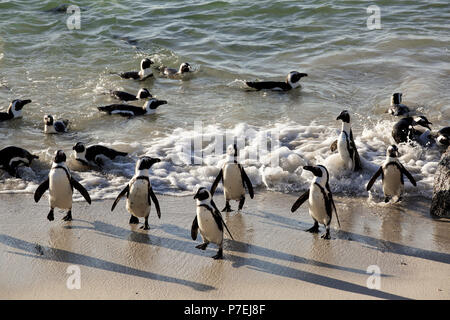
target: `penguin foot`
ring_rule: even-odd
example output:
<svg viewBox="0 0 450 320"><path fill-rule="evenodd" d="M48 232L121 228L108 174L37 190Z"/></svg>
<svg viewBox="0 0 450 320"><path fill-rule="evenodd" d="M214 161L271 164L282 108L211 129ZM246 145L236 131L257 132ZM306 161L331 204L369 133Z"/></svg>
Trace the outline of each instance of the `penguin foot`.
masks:
<svg viewBox="0 0 450 320"><path fill-rule="evenodd" d="M323 234L322 233L321 238L324 239L328 239L332 238L330 237L330 233L328 230Z"/></svg>
<svg viewBox="0 0 450 320"><path fill-rule="evenodd" d="M129 222L129 224L137 224L139 223L139 219L137 217L133 216L131 216Z"/></svg>
<svg viewBox="0 0 450 320"><path fill-rule="evenodd" d="M402 201L402 197L398 197L397 201L395 202L397 203L401 201Z"/></svg>
<svg viewBox="0 0 450 320"><path fill-rule="evenodd" d="M219 248L219 249L216 255L215 254L212 258L216 260L224 258L223 257L223 252L222 248Z"/></svg>
<svg viewBox="0 0 450 320"><path fill-rule="evenodd" d="M207 248L208 244L209 243L202 243L204 244L197 245L195 248L199 249L204 250Z"/></svg>
<svg viewBox="0 0 450 320"><path fill-rule="evenodd" d="M48 213L47 218L49 221L53 221L54 219L54 215L53 210L54 209L50 210L49 215Z"/></svg>
<svg viewBox="0 0 450 320"><path fill-rule="evenodd" d="M69 211L66 216L63 217L62 220L67 221L72 221L72 218L71 211Z"/></svg>
<svg viewBox="0 0 450 320"><path fill-rule="evenodd" d="M313 233L318 233L319 231L319 226L315 224L314 226L304 231L308 232Z"/></svg>
<svg viewBox="0 0 450 320"><path fill-rule="evenodd" d="M384 202L387 203L391 200L390 199L389 197L385 197Z"/></svg>
<svg viewBox="0 0 450 320"><path fill-rule="evenodd" d="M145 226L141 226L140 229L145 230L149 230L150 229L148 225L143 225Z"/></svg>
<svg viewBox="0 0 450 320"><path fill-rule="evenodd" d="M230 206L226 206L222 211L223 212L232 212L235 210L232 210Z"/></svg>

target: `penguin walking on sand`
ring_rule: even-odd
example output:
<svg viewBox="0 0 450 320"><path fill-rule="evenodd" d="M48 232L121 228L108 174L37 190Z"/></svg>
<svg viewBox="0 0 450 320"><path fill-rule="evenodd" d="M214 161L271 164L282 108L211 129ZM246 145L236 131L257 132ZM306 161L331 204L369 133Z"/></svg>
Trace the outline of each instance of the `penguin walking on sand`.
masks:
<svg viewBox="0 0 450 320"><path fill-rule="evenodd" d="M17 171L18 167L25 166L29 167L34 159L39 159L39 157L30 153L26 150L19 147L13 146L9 146L0 150L0 169L7 171L9 175L19 178Z"/></svg>
<svg viewBox="0 0 450 320"><path fill-rule="evenodd" d="M149 170L153 164L160 162L160 159L144 156L137 161L135 170L135 174L124 189L120 193L115 200L110 211L113 211L120 199L125 196L127 197L126 207L131 216L129 223L132 224L139 224L139 218L145 218L145 222L141 229L145 230L149 230L148 219L150 212L152 202L154 203L158 217L161 218L161 215L159 203L153 191L149 177Z"/></svg>
<svg viewBox="0 0 450 320"><path fill-rule="evenodd" d="M235 143L227 148L227 161L223 166L212 185L211 190L211 195L213 196L220 181L222 181L224 190L224 194L226 205L222 212L232 212L229 201L234 200L239 201L238 211L242 209L245 202L245 185L247 188L251 199L253 199L254 195L252 184L241 164L237 163L238 151Z"/></svg>
<svg viewBox="0 0 450 320"><path fill-rule="evenodd" d="M39 185L34 194L34 199L37 204L43 195L49 189L49 199L50 211L47 217L49 221L54 221L54 209L57 208L68 210L67 215L62 219L65 221L72 221L72 201L73 189L76 188L89 204L91 204L91 199L86 189L77 181L73 178L66 164L66 156L63 150L59 150L55 152L55 157L47 179Z"/></svg>
<svg viewBox="0 0 450 320"><path fill-rule="evenodd" d="M350 116L347 110L343 110L340 114L335 120L342 120L342 127L341 132L337 140L334 141L330 148L333 153L337 149L340 156L345 165L349 170L354 171L359 171L362 167L359 155L354 140L350 122Z"/></svg>
<svg viewBox="0 0 450 320"><path fill-rule="evenodd" d="M0 122L13 119L22 117L22 110L25 105L32 102L31 100L26 100L14 99L10 104L6 112L0 112Z"/></svg>
<svg viewBox="0 0 450 320"><path fill-rule="evenodd" d="M383 192L385 196L385 203L389 202L391 198L395 197L397 198L396 202L401 201L404 188L404 180L403 176L406 176L414 186L417 186L416 182L412 175L408 172L398 159L399 154L398 149L396 145L392 145L387 148L387 152L386 159L382 165L375 173L370 180L367 185L367 191L369 191L379 176L381 175L382 179L382 184Z"/></svg>
<svg viewBox="0 0 450 320"><path fill-rule="evenodd" d="M433 124L424 116L417 116L415 117L408 117L400 119L397 123L393 125L392 135L394 139L397 144L399 143L406 142L409 140L414 141L420 141L420 137L424 132L416 127L420 126L424 128L427 128L431 131L430 125Z"/></svg>
<svg viewBox="0 0 450 320"><path fill-rule="evenodd" d="M162 105L167 104L167 101L163 100L159 100L154 98L152 98L145 102L145 104L141 107L139 107L127 104L113 104L105 106L98 107L99 111L108 113L110 115L120 115L126 117L130 117L144 115L154 114L157 108Z"/></svg>
<svg viewBox="0 0 450 320"><path fill-rule="evenodd" d="M408 116L410 112L410 110L406 105L402 104L401 105L402 97L402 93L393 93L391 97L391 104L387 112L388 113L394 116Z"/></svg>
<svg viewBox="0 0 450 320"><path fill-rule="evenodd" d="M198 249L205 250L211 241L219 247L217 254L212 257L214 259L222 259L223 255L223 239L224 227L226 228L232 240L234 240L230 232L214 202L211 194L205 187L200 187L194 197L196 200L197 207L196 212L196 216L193 221L191 229L191 236L194 241L197 239L197 235L199 230L203 240L202 244L195 247Z"/></svg>
<svg viewBox="0 0 450 320"><path fill-rule="evenodd" d="M119 76L124 79L131 79L138 80L142 81L147 79L148 78L153 76L152 69L151 71L151 66L153 63L153 61L147 58L141 60L140 69L140 71L133 71L120 73Z"/></svg>
<svg viewBox="0 0 450 320"><path fill-rule="evenodd" d="M327 169L323 165L307 166L303 167L304 170L311 171L315 177L311 184L309 189L296 200L291 209L291 212L295 212L307 199L309 202L309 212L314 221L314 225L306 232L319 233L319 223L323 224L326 228L326 232L320 237L326 239L330 239L330 227L333 209L335 212L338 224L340 228L340 224L335 205L329 185L329 174Z"/></svg>
<svg viewBox="0 0 450 320"><path fill-rule="evenodd" d="M245 81L246 85L259 91L265 89L269 90L282 91L288 91L295 88L301 87L300 80L303 77L309 76L305 73L301 73L296 71L291 71L287 76L285 82L275 81Z"/></svg>
<svg viewBox="0 0 450 320"><path fill-rule="evenodd" d="M123 156L121 157L127 156L127 153L117 151L113 149L100 145L94 145L87 147L81 142L79 142L72 148L75 152L77 161L87 166L94 164L101 168L103 167L104 163L102 158L105 157L111 160L115 159L118 156Z"/></svg>
<svg viewBox="0 0 450 320"><path fill-rule="evenodd" d="M44 133L48 134L52 134L63 133L67 132L68 127L69 123L69 120L65 119L60 119L55 121L53 116L51 115L45 115L44 118Z"/></svg>
<svg viewBox="0 0 450 320"><path fill-rule="evenodd" d="M140 100L148 98L152 98L152 96L148 90L149 89L143 88L141 89L140 89L136 95L123 91L114 90L110 90L110 96L114 98L123 101L133 101Z"/></svg>

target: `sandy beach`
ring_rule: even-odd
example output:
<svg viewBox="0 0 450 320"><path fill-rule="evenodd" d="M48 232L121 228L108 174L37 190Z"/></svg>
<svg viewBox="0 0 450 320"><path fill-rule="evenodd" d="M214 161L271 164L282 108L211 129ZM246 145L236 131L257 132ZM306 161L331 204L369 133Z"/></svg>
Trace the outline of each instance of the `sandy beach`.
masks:
<svg viewBox="0 0 450 320"><path fill-rule="evenodd" d="M148 233L128 224L129 217L122 200L114 212L110 212L111 200L96 201L90 206L81 202L74 203L73 222L62 222L63 213L55 212L55 221L49 222L46 218L48 210L46 201L35 204L31 195L1 195L0 254L2 271L0 275L0 298L5 299L450 299L450 225L448 220L437 221L428 216L429 200L419 199L407 199L400 205L369 204L366 199L336 199L341 225L340 231L334 219L332 224L331 241L303 231L313 225L305 204L294 214L288 209L298 196L270 192L258 193L254 200L248 200L242 214L223 215L235 239L225 238L224 259L218 262L210 258L217 251L213 244L205 252L194 248L200 241L194 242L190 237L190 227L195 214L195 201L190 197L158 196L162 212L161 221L152 213ZM378 266L381 272L380 289L369 289L366 284L369 276L366 269L372 265ZM80 270L81 289L68 290L66 283L71 274L66 271L75 264ZM223 198L216 195L215 200L220 209L223 205Z"/></svg>

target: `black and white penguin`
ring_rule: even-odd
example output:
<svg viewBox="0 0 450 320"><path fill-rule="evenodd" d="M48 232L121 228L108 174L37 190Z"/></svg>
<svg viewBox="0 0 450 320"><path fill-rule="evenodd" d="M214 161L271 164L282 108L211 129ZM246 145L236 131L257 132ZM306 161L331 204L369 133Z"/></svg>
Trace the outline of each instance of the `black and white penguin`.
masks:
<svg viewBox="0 0 450 320"><path fill-rule="evenodd" d="M113 115L117 114L122 116L129 117L144 115L147 115L155 113L157 108L162 105L167 104L167 101L163 100L159 100L154 98L151 98L141 107L125 104L113 104L105 106L98 107L99 111L108 113L109 115Z"/></svg>
<svg viewBox="0 0 450 320"><path fill-rule="evenodd" d="M179 68L178 70L173 68L169 68L165 66L161 66L159 69L160 72L165 76L170 77L182 75L184 74L192 71L192 68L189 63L182 63Z"/></svg>
<svg viewBox="0 0 450 320"><path fill-rule="evenodd" d="M29 167L34 159L39 159L39 157L30 153L26 150L19 147L13 146L9 146L0 150L0 169L5 170L10 176L18 177L17 168L21 166L25 166Z"/></svg>
<svg viewBox="0 0 450 320"><path fill-rule="evenodd" d="M314 225L306 232L319 233L319 223L323 224L326 228L326 232L321 237L325 239L330 239L330 227L333 209L335 212L338 224L340 228L340 224L335 205L329 185L329 174L327 169L323 165L307 166L303 167L304 170L311 171L315 177L310 186L309 190L300 196L293 205L290 212L294 212L307 200L309 200L309 212L314 221Z"/></svg>
<svg viewBox="0 0 450 320"><path fill-rule="evenodd" d="M450 127L444 127L438 131L436 139L437 144L442 147L448 147L450 144Z"/></svg>
<svg viewBox="0 0 450 320"><path fill-rule="evenodd" d="M208 244L212 242L218 246L218 253L211 258L220 259L223 257L223 237L224 227L226 228L231 238L233 238L213 200L210 192L205 187L200 187L194 197L196 200L197 207L196 212L196 216L193 221L191 229L191 236L194 241L197 239L197 235L199 230L203 240L203 243L195 247L204 251L207 248Z"/></svg>
<svg viewBox="0 0 450 320"><path fill-rule="evenodd" d="M387 152L386 159L382 165L375 173L369 181L367 185L367 191L369 191L379 176L381 175L382 179L382 184L383 192L385 196L385 203L389 202L391 198L395 197L397 198L396 202L401 201L401 196L404 190L404 181L403 174L407 177L414 186L417 186L416 182L412 175L405 169L398 159L399 154L398 149L396 145L392 145L388 147Z"/></svg>
<svg viewBox="0 0 450 320"><path fill-rule="evenodd" d="M112 160L119 156L124 156L128 154L124 152L120 152L110 148L100 145L94 145L87 147L81 142L79 142L72 148L75 152L76 160L81 163L87 166L94 164L101 168L103 167L104 163L102 158L104 157L108 158Z"/></svg>
<svg viewBox="0 0 450 320"><path fill-rule="evenodd" d="M44 133L50 134L63 133L67 132L68 127L69 123L69 120L65 119L60 119L55 121L53 116L51 115L45 115L44 118Z"/></svg>
<svg viewBox="0 0 450 320"><path fill-rule="evenodd" d="M350 121L350 116L347 110L343 110L340 114L335 120L342 120L342 128L338 140L334 141L330 148L333 153L337 149L339 154L341 158L348 170L355 171L362 169L360 158L355 144L352 132Z"/></svg>
<svg viewBox="0 0 450 320"><path fill-rule="evenodd" d="M393 126L392 135L396 143L408 142L408 139L414 141L418 141L423 132L414 127L419 126L426 128L431 129L429 125L432 124L425 116L419 116L415 117L408 117L400 119L397 123Z"/></svg>
<svg viewBox="0 0 450 320"><path fill-rule="evenodd" d="M63 150L59 150L55 152L55 157L47 179L39 185L34 194L34 199L37 204L43 195L49 189L49 199L50 211L47 217L49 221L54 221L54 209L57 208L68 210L67 215L62 219L65 221L72 221L72 197L74 188L79 191L88 203L91 204L91 199L86 189L77 181L73 178L66 164L66 156Z"/></svg>
<svg viewBox="0 0 450 320"><path fill-rule="evenodd" d="M9 120L22 117L22 108L27 104L32 102L30 99L26 100L14 99L10 104L6 112L0 112L0 122L3 121Z"/></svg>
<svg viewBox="0 0 450 320"><path fill-rule="evenodd" d="M309 76L305 73L300 73L296 71L292 71L288 74L285 82L269 81L250 81L244 82L250 87L258 90L267 89L281 91L287 91L301 86L300 83L300 79L303 77Z"/></svg>
<svg viewBox="0 0 450 320"><path fill-rule="evenodd" d="M144 156L137 161L135 170L135 174L124 189L120 193L115 200L110 211L113 211L120 199L125 196L127 197L126 207L131 216L129 223L132 224L139 224L139 218L145 217L145 222L141 229L147 230L149 229L148 220L152 201L154 203L158 217L161 218L161 215L159 203L153 191L149 177L149 170L153 164L160 162L160 159Z"/></svg>
<svg viewBox="0 0 450 320"><path fill-rule="evenodd" d="M240 165L237 161L238 152L236 144L228 146L227 151L227 161L222 167L211 187L211 193L213 196L220 181L222 181L224 190L224 194L226 205L222 211L230 212L232 211L229 203L230 200L234 200L239 201L238 211L242 209L245 202L245 185L247 188L251 199L253 199L254 195L252 184L241 164Z"/></svg>
<svg viewBox="0 0 450 320"><path fill-rule="evenodd" d="M140 89L136 95L127 92L114 90L114 91L110 90L110 95L115 98L122 101L133 101L140 100L148 98L151 98L152 96L148 90L149 89L143 88L141 89Z"/></svg>
<svg viewBox="0 0 450 320"><path fill-rule="evenodd" d="M402 97L402 93L393 93L391 97L391 104L387 112L388 113L395 116L408 116L410 112L410 110L406 105L402 104L401 105Z"/></svg>
<svg viewBox="0 0 450 320"><path fill-rule="evenodd" d="M128 79L141 80L141 81L153 76L152 69L151 71L151 66L153 63L153 61L147 58L141 60L141 70L139 71L133 71L121 73L119 74L121 78Z"/></svg>

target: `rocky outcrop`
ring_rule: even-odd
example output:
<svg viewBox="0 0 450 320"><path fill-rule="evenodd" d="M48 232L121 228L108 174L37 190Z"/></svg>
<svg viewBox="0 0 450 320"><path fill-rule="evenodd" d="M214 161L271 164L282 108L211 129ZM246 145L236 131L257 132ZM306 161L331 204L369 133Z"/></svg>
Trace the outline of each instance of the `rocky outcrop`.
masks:
<svg viewBox="0 0 450 320"><path fill-rule="evenodd" d="M431 215L439 217L450 217L450 145L442 156L435 174L432 203L430 211Z"/></svg>

